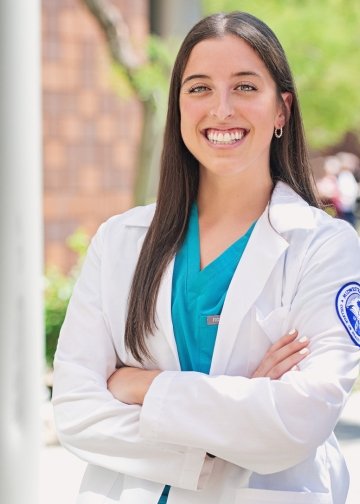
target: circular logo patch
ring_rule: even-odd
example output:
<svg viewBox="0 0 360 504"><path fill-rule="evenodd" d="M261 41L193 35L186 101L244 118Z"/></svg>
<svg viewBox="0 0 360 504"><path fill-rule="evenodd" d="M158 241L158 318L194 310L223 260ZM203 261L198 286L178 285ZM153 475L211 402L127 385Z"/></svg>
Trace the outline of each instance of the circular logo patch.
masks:
<svg viewBox="0 0 360 504"><path fill-rule="evenodd" d="M356 282L351 282L344 285L339 291L336 298L336 307L337 313L340 319L351 338L356 345L360 346L360 285Z"/></svg>

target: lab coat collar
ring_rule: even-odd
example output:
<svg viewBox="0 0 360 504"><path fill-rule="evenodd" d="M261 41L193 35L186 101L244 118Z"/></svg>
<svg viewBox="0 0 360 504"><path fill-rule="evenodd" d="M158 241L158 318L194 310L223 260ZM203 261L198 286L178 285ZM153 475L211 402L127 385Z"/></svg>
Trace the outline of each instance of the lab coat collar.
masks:
<svg viewBox="0 0 360 504"><path fill-rule="evenodd" d="M271 198L270 204L264 212L268 214L272 225L280 233L297 228L301 229L314 227L314 217L310 207L293 189L283 182L277 182ZM142 227L147 228L149 227L153 218L155 210L155 203L142 208L142 212L134 211L138 209L133 209L129 214L126 221L126 226Z"/></svg>
<svg viewBox="0 0 360 504"><path fill-rule="evenodd" d="M280 234L295 229L311 229L315 227L315 218L314 213L310 206L289 186L283 182L278 182L275 187L272 195L270 203L267 208L271 224Z"/></svg>
<svg viewBox="0 0 360 504"><path fill-rule="evenodd" d="M154 216L156 204L154 203L146 206L140 207L136 207L129 211L126 220L125 225L128 227L143 227L147 228L149 227Z"/></svg>

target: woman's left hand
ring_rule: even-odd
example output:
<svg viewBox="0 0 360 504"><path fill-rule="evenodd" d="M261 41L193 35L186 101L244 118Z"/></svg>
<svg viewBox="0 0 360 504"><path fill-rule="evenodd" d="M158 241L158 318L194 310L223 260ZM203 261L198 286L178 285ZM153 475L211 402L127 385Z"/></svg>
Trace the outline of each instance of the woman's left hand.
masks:
<svg viewBox="0 0 360 504"><path fill-rule="evenodd" d="M152 382L161 371L159 370L146 370L141 368L131 367L125 367L120 368L113 373L108 380L107 384L109 390L115 398L124 403L131 404L137 404L142 405L146 394Z"/></svg>
<svg viewBox="0 0 360 504"><path fill-rule="evenodd" d="M264 377L268 377L272 379L280 379L287 371L298 369L298 365L309 353L309 340L305 337L298 339L298 333L296 330L292 330L271 346L264 356L258 367L252 374L251 378Z"/></svg>

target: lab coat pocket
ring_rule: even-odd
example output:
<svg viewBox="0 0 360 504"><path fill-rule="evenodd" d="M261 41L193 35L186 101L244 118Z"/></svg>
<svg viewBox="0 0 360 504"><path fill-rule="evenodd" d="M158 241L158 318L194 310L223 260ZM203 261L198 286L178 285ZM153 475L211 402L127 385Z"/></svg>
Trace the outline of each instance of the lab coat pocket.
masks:
<svg viewBox="0 0 360 504"><path fill-rule="evenodd" d="M263 331L268 337L273 344L280 338L286 334L286 332L290 330L289 324L289 320L290 306L286 305L277 308L272 311L264 316L261 310L256 306L256 321Z"/></svg>
<svg viewBox="0 0 360 504"><path fill-rule="evenodd" d="M239 489L236 495L236 499L235 504L332 504L332 499L330 493L323 493L284 491L262 489L242 488L244 489Z"/></svg>

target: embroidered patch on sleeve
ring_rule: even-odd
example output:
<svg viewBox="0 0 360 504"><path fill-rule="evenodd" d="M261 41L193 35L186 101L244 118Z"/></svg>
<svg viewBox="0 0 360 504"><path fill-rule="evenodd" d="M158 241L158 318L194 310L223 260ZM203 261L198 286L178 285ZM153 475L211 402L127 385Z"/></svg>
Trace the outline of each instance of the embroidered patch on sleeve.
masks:
<svg viewBox="0 0 360 504"><path fill-rule="evenodd" d="M340 319L351 338L356 345L360 347L360 284L356 282L351 282L344 285L339 291L336 297L336 307L337 313Z"/></svg>

